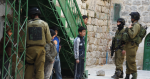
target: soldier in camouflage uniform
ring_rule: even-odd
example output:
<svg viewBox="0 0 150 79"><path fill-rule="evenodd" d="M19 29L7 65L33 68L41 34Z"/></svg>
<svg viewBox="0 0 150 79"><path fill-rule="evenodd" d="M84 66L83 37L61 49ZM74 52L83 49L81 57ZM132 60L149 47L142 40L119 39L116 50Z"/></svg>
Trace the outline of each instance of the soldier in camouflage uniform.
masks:
<svg viewBox="0 0 150 79"><path fill-rule="evenodd" d="M138 48L138 44L134 41L132 40L137 39L137 35L140 31L140 23L139 25L138 21L140 18L140 14L137 12L133 12L129 15L131 15L131 18L132 24L128 27L127 32L129 36L130 39L128 43L127 41L126 48L126 63L127 67L126 72L126 78L124 79L129 79L130 78L130 74L134 75L133 76L132 79L137 79L137 69L135 59L136 61L136 53Z"/></svg>
<svg viewBox="0 0 150 79"><path fill-rule="evenodd" d="M51 41L51 36L48 24L39 18L40 13L41 14L39 9L35 7L29 10L29 15L31 18L32 19L28 22L27 29L27 39L26 46L27 44L26 53L26 64L25 75L25 79L32 79L34 71L35 68L35 74L36 72L35 77L37 79L44 79L44 72L45 56L45 47L46 43L50 43Z"/></svg>
<svg viewBox="0 0 150 79"><path fill-rule="evenodd" d="M123 65L124 57L125 55L121 52L125 52L125 43L122 39L122 34L124 33L125 29L124 30L125 20L123 18L119 18L117 21L118 30L116 31L115 36L113 39L113 43L111 43L115 46L113 46L113 50L115 50L115 63L116 69L115 74L111 77L116 79L117 77L117 79L122 78L123 78Z"/></svg>

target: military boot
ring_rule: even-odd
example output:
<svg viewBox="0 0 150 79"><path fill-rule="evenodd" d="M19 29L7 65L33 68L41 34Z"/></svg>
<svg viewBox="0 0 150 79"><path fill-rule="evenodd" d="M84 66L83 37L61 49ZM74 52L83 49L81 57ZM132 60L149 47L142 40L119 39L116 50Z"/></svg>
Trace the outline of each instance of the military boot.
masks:
<svg viewBox="0 0 150 79"><path fill-rule="evenodd" d="M137 79L137 73L133 73L132 76L133 76L132 79Z"/></svg>
<svg viewBox="0 0 150 79"><path fill-rule="evenodd" d="M124 74L122 70L121 73L121 74L119 78L123 78L123 74Z"/></svg>
<svg viewBox="0 0 150 79"><path fill-rule="evenodd" d="M126 74L126 75L125 79L130 79L130 74Z"/></svg>
<svg viewBox="0 0 150 79"><path fill-rule="evenodd" d="M118 69L112 77L111 75L111 78L118 79L119 79L120 75L121 75L121 71L119 70Z"/></svg>
<svg viewBox="0 0 150 79"><path fill-rule="evenodd" d="M110 77L112 78L116 78L117 77L116 73L116 71L113 76Z"/></svg>
<svg viewBox="0 0 150 79"><path fill-rule="evenodd" d="M119 71L118 69L116 74L119 78L121 74L121 73L120 69Z"/></svg>

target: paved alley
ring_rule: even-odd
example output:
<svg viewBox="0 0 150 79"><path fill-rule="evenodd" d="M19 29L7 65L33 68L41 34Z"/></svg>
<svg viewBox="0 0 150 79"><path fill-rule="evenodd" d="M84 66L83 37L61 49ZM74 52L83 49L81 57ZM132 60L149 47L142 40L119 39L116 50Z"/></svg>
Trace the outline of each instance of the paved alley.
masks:
<svg viewBox="0 0 150 79"><path fill-rule="evenodd" d="M95 66L91 67L93 66L85 68L90 71L87 72L89 72L89 76L88 79L114 79L110 77L114 74L115 70L115 65L111 64L107 64L105 65L97 66L93 67ZM138 70L138 75L137 79L150 79L150 71ZM105 76L96 76L96 72L99 70L104 70L105 72ZM124 73L125 73L126 67L124 64ZM125 74L124 76L125 79ZM131 75L130 77L132 77ZM120 79L122 79L121 77Z"/></svg>

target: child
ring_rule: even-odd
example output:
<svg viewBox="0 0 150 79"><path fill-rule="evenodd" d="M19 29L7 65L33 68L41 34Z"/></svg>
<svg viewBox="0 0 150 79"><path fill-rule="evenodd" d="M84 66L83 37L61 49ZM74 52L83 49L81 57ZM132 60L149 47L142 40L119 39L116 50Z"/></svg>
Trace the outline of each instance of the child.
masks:
<svg viewBox="0 0 150 79"><path fill-rule="evenodd" d="M52 39L50 44L46 44L45 48L46 50L46 55L45 60L46 58L45 62L44 71L44 79L49 79L52 73L53 66L54 60L54 59L57 54L56 48L54 43L53 40L55 38L56 34L54 30L50 29L50 34L51 32Z"/></svg>
<svg viewBox="0 0 150 79"><path fill-rule="evenodd" d="M88 16L84 15L82 17L85 24L86 26L88 21Z"/></svg>
<svg viewBox="0 0 150 79"><path fill-rule="evenodd" d="M59 53L61 48L60 43L60 38L57 36L58 32L58 28L57 27L53 27L51 28L55 31L56 35L56 36L53 40L56 46L57 53L57 57L56 55L55 60L53 68L55 69L56 79L62 79L61 71L61 67ZM52 79L52 76L49 78Z"/></svg>
<svg viewBox="0 0 150 79"><path fill-rule="evenodd" d="M9 61L7 61L8 58L7 58L7 55L9 57L11 56L11 46L12 46L12 44L11 41L9 40L8 36L11 38L12 32L9 26L6 26L6 34L7 34L5 38L5 45L8 45L6 46L5 50L7 54L5 54L5 56L4 56L4 62L5 62L4 66L8 70ZM1 70L1 75L0 75L0 79L1 79L1 75L2 75L2 65L3 65L3 53L4 51L3 51L3 44L4 44L4 30L3 30L3 36L2 39L0 40L0 70ZM7 72L6 72L6 70L4 69L4 72L3 72L3 78L2 79L6 79L4 77L6 75ZM7 35L9 35L7 36ZM7 43L8 43L8 44ZM7 62L6 61L7 61Z"/></svg>
<svg viewBox="0 0 150 79"><path fill-rule="evenodd" d="M87 26L86 26L88 21L88 16L84 15L82 17L85 25L86 27L86 28L87 30ZM81 25L78 26L81 27L83 26L81 22Z"/></svg>
<svg viewBox="0 0 150 79"><path fill-rule="evenodd" d="M84 37L86 33L86 28L84 27L79 27L78 31L79 33L78 37L75 38L74 43L74 56L76 61L75 64L75 79L81 79L84 71L84 65L85 51L85 42Z"/></svg>

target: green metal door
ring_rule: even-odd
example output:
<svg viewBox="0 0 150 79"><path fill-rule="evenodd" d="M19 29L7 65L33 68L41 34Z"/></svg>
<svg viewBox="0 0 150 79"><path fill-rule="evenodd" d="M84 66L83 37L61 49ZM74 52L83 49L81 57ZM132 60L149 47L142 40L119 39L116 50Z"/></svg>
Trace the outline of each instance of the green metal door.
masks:
<svg viewBox="0 0 150 79"><path fill-rule="evenodd" d="M143 70L150 70L150 35L149 33L146 37L144 47L144 51L143 64Z"/></svg>

